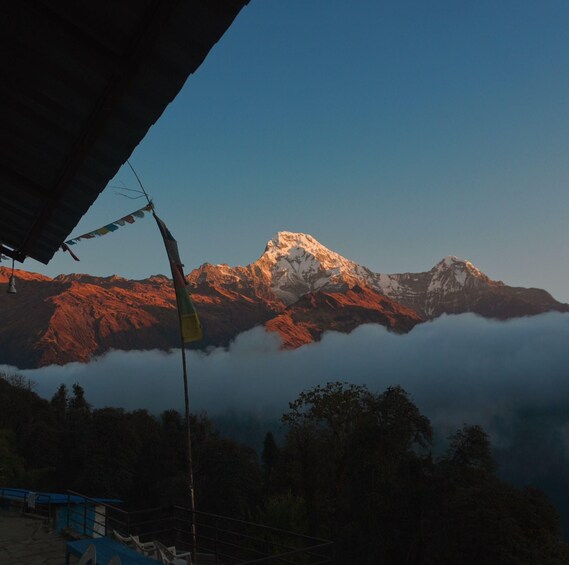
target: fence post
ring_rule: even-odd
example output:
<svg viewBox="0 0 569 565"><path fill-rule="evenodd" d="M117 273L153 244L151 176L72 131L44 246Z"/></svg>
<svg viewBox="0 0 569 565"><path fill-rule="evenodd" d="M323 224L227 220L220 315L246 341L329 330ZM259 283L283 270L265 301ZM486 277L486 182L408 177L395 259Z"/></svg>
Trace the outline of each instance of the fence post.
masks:
<svg viewBox="0 0 569 565"><path fill-rule="evenodd" d="M214 520L214 549L215 561L215 565L219 565L218 554L218 524L217 515Z"/></svg>
<svg viewBox="0 0 569 565"><path fill-rule="evenodd" d="M87 502L85 498L84 497L84 502L83 521L83 534L86 535L87 533Z"/></svg>

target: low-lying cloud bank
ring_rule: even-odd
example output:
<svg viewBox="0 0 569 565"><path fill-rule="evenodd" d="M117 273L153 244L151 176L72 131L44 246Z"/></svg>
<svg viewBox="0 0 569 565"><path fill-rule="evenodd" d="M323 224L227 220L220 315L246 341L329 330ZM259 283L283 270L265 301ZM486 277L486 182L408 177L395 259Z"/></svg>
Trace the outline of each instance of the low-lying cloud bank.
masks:
<svg viewBox="0 0 569 565"><path fill-rule="evenodd" d="M192 412L206 412L213 416L231 413L233 418L245 413L269 421L276 421L303 389L337 380L367 385L372 391L379 392L392 385L400 385L408 391L421 411L432 420L439 442L464 423L481 424L490 434L503 477L519 484L532 484L545 490L563 514L565 529L569 535L569 478L569 314L551 314L500 322L471 315L447 316L416 327L407 335L395 335L376 325L361 326L349 335L328 332L320 342L291 351L281 350L278 336L257 328L240 335L227 349L217 348L207 353L189 352L188 359ZM37 383L36 392L49 399L62 382L69 387L76 381L84 387L87 399L94 407L119 406L129 409L146 408L155 413L170 408L184 409L180 351L165 353L157 351L115 351L87 364L75 363L19 372ZM0 369L12 374L18 369L4 366Z"/></svg>
<svg viewBox="0 0 569 565"><path fill-rule="evenodd" d="M225 416L233 433L240 414L250 414L267 421L276 421L302 390L317 384L338 380L367 385L370 390L380 392L389 386L399 384L408 391L421 411L432 420L439 442L464 423L480 424L490 433L502 476L518 484L531 484L544 489L562 512L566 531L569 535L569 474L569 314L550 313L534 317L498 322L470 315L444 316L430 323L420 325L407 335L395 335L376 325L361 326L349 335L328 332L320 342L291 351L281 350L278 336L258 328L239 335L229 348L189 353L188 360L192 411ZM170 408L183 409L183 393L180 352L137 351L131 352L114 351L88 364L75 363L19 372L37 382L36 392L49 399L61 382L69 386L78 381L84 388L87 400L95 407L120 406L129 409L146 408L155 413ZM0 370L10 373L17 372L16 368L0 366Z"/></svg>
<svg viewBox="0 0 569 565"><path fill-rule="evenodd" d="M266 417L279 416L300 391L320 383L336 380L365 384L372 390L381 391L391 385L400 384L409 392L421 410L438 426L455 425L474 421L483 425L524 408L555 412L569 405L569 314L550 314L501 322L484 319L473 315L444 316L432 322L420 325L407 335L395 335L376 325L361 326L350 334L327 333L320 342L289 351L280 349L278 336L257 328L239 335L228 349L218 348L207 352L188 352L188 360L192 411L214 414L227 411L250 412ZM180 352L138 351L130 352L114 351L87 364L74 363L31 370L17 371L36 381L39 395L49 398L61 382L70 386L77 381L85 388L87 398L95 407L120 406L128 409L147 408L156 413L168 408L183 408L183 395ZM9 373L18 370L7 366L0 368Z"/></svg>

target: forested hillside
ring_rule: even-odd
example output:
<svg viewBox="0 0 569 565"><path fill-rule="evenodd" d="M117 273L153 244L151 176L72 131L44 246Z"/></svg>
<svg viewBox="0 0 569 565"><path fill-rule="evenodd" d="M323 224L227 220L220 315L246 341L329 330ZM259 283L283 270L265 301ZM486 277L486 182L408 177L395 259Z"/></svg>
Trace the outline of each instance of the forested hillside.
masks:
<svg viewBox="0 0 569 565"><path fill-rule="evenodd" d="M568 564L569 548L562 540L558 513L539 489L518 489L498 479L487 433L478 425L465 425L450 437L446 453L437 459L432 456L433 429L404 390L396 386L376 395L363 386L335 382L302 392L283 417L286 433L283 444L279 446L270 432L266 434L262 453L220 435L206 415L192 417L192 444L197 508L202 511L223 514L335 540L339 561L357 564L467 564L494 563L518 565L539 563ZM117 408L92 409L79 384L69 391L62 385L49 402L36 395L30 382L19 376L0 377L0 485L50 491L78 490L88 495L121 498L130 509L187 502L186 435L183 416L171 409L156 417L143 409L130 412Z"/></svg>

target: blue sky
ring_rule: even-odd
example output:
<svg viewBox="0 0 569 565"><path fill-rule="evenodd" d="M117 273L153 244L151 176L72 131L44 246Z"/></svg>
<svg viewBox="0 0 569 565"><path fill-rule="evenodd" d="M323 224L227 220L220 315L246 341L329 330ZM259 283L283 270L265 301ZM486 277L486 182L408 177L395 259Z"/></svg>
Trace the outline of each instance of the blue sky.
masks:
<svg viewBox="0 0 569 565"><path fill-rule="evenodd" d="M569 33L569 4L562 0L440 1L252 0L131 156L131 161L178 242L187 271L204 262L246 264L259 258L266 242L280 229L310 233L326 246L377 271L384 273L427 270L449 253L468 259L492 278L514 285L544 287L560 300L569 302ZM48 267L28 260L23 267L53 276L66 271L143 278L168 269L156 226L147 218L107 236L76 245L80 263L59 252ZM127 200L108 187L71 235L80 235L141 207L144 202ZM125 166L110 184L137 188L132 174Z"/></svg>

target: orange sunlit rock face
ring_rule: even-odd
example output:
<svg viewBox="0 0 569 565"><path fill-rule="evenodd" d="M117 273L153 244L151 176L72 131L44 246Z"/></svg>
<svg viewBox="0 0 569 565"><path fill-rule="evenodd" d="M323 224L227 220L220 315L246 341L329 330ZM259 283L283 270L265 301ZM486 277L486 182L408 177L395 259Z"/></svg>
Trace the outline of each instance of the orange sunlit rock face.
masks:
<svg viewBox="0 0 569 565"><path fill-rule="evenodd" d="M85 362L112 349L129 350L161 349L166 350L179 347L180 341L174 294L171 281L162 275L136 281L115 277L96 277L88 275L63 275L53 278L17 270L17 295L9 295L0 291L0 305L5 323L0 328L0 362L25 368L78 361ZM262 324L284 309L284 304L267 292L241 286L225 287L213 268L210 274L205 266L199 271L208 275L197 281L197 271L189 278L198 282L192 286L192 295L204 327L204 339L194 346L201 347L227 345L237 334ZM0 284L7 284L12 270L0 267Z"/></svg>
<svg viewBox="0 0 569 565"><path fill-rule="evenodd" d="M0 329L2 363L12 364L22 368L89 360L110 350L157 349L166 350L180 346L174 296L170 280L162 276L136 281L115 277L95 277L87 275L62 275L53 279L23 271L16 271L18 295L0 294L0 303L6 322ZM326 330L349 332L362 323L380 323L395 331L408 331L422 319L414 312L364 287L355 287L344 292L326 292L310 293L288 307L272 293L264 274L251 269L239 280L231 279L223 266L206 265L190 274L192 295L204 327L204 340L197 346L226 345L238 334L261 324L281 335L285 346L294 348L319 339ZM0 269L0 282L7 283L9 274L7 269Z"/></svg>
<svg viewBox="0 0 569 565"><path fill-rule="evenodd" d="M417 313L363 286L356 286L344 292L319 292L306 295L290 306L281 314L269 321L266 325L267 329L278 332L281 336L286 347L294 348L320 339L323 333L330 330L346 333L350 332L361 324L370 323L380 324L400 333L407 332L423 320Z"/></svg>
<svg viewBox="0 0 569 565"><path fill-rule="evenodd" d="M188 275L188 285L203 325L204 339L191 347L225 346L241 332L260 325L281 336L284 347L293 348L319 340L326 331L350 332L361 324L376 323L398 333L408 332L418 323L446 314L472 312L485 317L504 319L550 311L569 312L569 305L557 302L544 290L512 287L490 279L469 262L453 256L446 257L427 272L384 275L374 272L331 251L307 234L280 232L267 245L263 254L258 260L244 267L205 264ZM134 350L179 348L180 340L172 281L160 275L141 280L73 274L52 278L17 270L17 294L0 293L0 305L3 322L0 326L0 362L23 368L88 360L113 349ZM11 268L0 268L0 284L8 285Z"/></svg>
<svg viewBox="0 0 569 565"><path fill-rule="evenodd" d="M10 295L0 292L0 303L6 322L0 329L2 361L22 368L41 365L61 364L73 361L86 361L111 349L139 349L149 342L151 347L166 349L173 346L173 341L176 336L176 318L173 293L170 281L164 277L155 277L142 281L129 281L116 277L101 278L84 275L59 276L54 279L16 270L17 286L17 295ZM7 269L0 269L0 282L6 279Z"/></svg>

